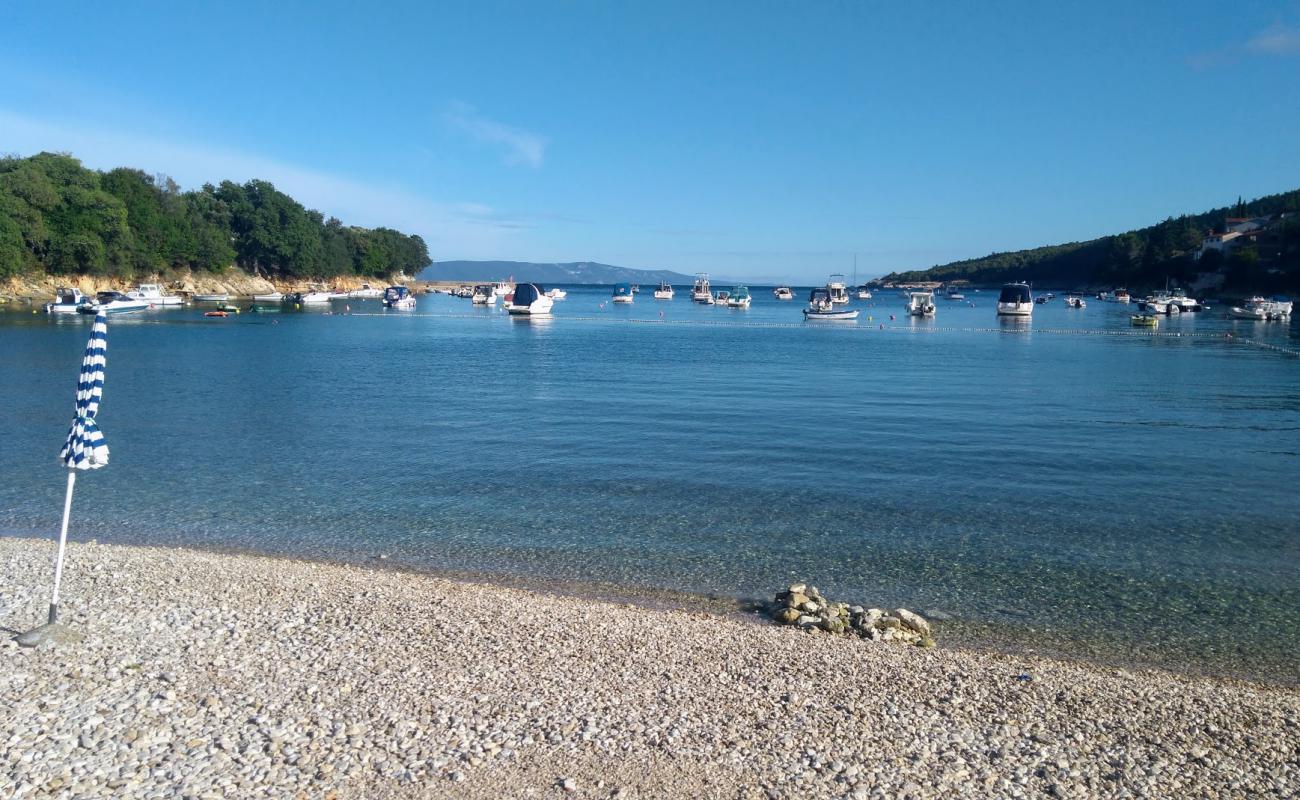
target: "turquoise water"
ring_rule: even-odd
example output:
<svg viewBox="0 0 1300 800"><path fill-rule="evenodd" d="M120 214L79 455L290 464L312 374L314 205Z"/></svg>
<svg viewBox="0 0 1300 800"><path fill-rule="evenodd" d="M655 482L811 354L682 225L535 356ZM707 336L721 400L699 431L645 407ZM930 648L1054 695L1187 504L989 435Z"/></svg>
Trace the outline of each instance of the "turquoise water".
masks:
<svg viewBox="0 0 1300 800"><path fill-rule="evenodd" d="M991 293L972 294L973 306L942 301L934 321L911 321L892 292L866 304L857 323L802 323L799 301L780 303L759 289L748 312L640 297L632 307L608 305L608 289L573 288L550 321L512 319L447 296L421 296L416 312L383 312L374 300L335 304L334 310L208 319L188 308L111 319L102 425L113 453L110 466L77 482L73 539L233 548L358 561L386 552L391 564L557 581L597 582L757 598L798 577L832 595L871 604L942 610L983 635L1056 649L1236 674L1268 674L1294 681L1300 645L1300 359L1244 340L1300 350L1296 327L1225 320L1217 311L1162 321L1158 337L1135 332L1126 308L1093 301L1084 311L1054 303L1036 307L1032 323L998 322ZM47 536L56 533L64 482L55 458L71 417L75 379L89 320L0 312L0 533Z"/></svg>

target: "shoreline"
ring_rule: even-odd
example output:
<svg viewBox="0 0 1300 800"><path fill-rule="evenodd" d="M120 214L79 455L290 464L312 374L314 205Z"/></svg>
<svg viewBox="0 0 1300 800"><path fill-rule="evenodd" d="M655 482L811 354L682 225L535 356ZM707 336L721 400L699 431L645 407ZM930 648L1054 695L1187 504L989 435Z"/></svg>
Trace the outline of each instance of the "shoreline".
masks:
<svg viewBox="0 0 1300 800"><path fill-rule="evenodd" d="M363 569L466 583L484 587L542 593L555 598L629 605L651 611L675 611L710 614L748 625L769 626L776 625L766 612L770 597L752 597L648 585L623 584L593 579L554 578L498 571L417 565L392 560L383 552L361 559L297 554L218 544L105 542L92 539L87 544L114 547L189 551L214 555L282 560L293 563ZM1039 657L1103 668L1156 671L1192 679L1228 680L1269 688L1300 689L1300 672L1284 670L1284 664L1235 666L1207 661L1192 663L1174 653L1142 653L1106 638L1049 634L1030 625L957 617L946 613L929 621L938 629L939 647L998 656ZM7 539L49 541L48 533L9 531L0 531L0 544ZM836 598L853 602L870 602L869 598ZM930 610L917 608L926 617Z"/></svg>
<svg viewBox="0 0 1300 800"><path fill-rule="evenodd" d="M0 646L0 677L13 711L0 728L10 755L0 768L0 793L21 798L62 791L289 796L424 797L568 796L839 797L1036 794L1186 796L1294 793L1300 786L1292 738L1300 720L1300 692L1234 680L947 647L924 649L753 624L725 615L572 597L391 569L179 548L71 543L65 575L64 621L86 635L83 643L25 651L6 638ZM10 632L43 621L53 544L47 540L0 537L0 558L9 580L0 586L0 625Z"/></svg>

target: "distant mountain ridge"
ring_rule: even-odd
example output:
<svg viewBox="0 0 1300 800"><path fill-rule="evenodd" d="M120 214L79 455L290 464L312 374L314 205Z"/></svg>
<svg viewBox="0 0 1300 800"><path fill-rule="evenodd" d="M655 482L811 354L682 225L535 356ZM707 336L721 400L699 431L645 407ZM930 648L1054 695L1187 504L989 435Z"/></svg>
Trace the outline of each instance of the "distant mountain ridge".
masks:
<svg viewBox="0 0 1300 800"><path fill-rule="evenodd" d="M542 263L509 261L459 261L437 261L419 273L417 279L428 281L446 281L483 282L512 278L517 281L527 281L545 284L610 284L623 282L649 284L665 281L677 284L693 282L694 277L668 270L635 269L593 262Z"/></svg>

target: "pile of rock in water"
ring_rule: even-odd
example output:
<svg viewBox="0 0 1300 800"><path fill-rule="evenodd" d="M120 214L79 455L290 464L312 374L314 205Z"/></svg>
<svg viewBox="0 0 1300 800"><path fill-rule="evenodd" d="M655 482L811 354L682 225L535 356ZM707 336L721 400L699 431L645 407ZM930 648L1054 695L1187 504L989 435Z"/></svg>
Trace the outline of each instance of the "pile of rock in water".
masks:
<svg viewBox="0 0 1300 800"><path fill-rule="evenodd" d="M896 641L926 647L935 646L929 623L920 615L903 608L890 611L831 601L821 595L818 589L803 583L795 583L776 595L771 617L779 623L798 626L807 630L819 630L835 634L855 634L874 641Z"/></svg>

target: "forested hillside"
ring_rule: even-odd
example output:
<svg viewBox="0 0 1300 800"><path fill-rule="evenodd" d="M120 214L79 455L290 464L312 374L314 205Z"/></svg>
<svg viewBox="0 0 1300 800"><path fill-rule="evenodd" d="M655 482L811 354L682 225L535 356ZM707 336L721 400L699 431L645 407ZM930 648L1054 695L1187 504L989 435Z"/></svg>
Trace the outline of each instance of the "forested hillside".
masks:
<svg viewBox="0 0 1300 800"><path fill-rule="evenodd" d="M233 266L267 278L322 278L341 275L385 276L399 271L413 275L430 262L422 237L384 228L367 229L349 226L308 209L264 180L252 180L241 185L228 181L184 192L168 177L155 178L137 169L120 168L105 172L88 169L70 155L43 153L28 158L0 157L0 278L25 273L112 275L126 277L185 269L219 271Z"/></svg>
<svg viewBox="0 0 1300 800"><path fill-rule="evenodd" d="M1162 287L1166 280L1188 284L1197 273L1224 270L1228 287L1293 288L1300 279L1300 215L1300 189L1202 213L1171 218L1152 226L1094 240L998 253L921 270L893 273L880 279L884 282L940 281L962 280L990 284L1023 279L1043 285L1077 288L1122 286L1137 287ZM1261 254L1256 248L1240 248L1225 259L1213 251L1198 262L1194 257L1207 232L1224 230L1226 218L1270 217L1283 214L1294 215L1278 222L1275 251Z"/></svg>

